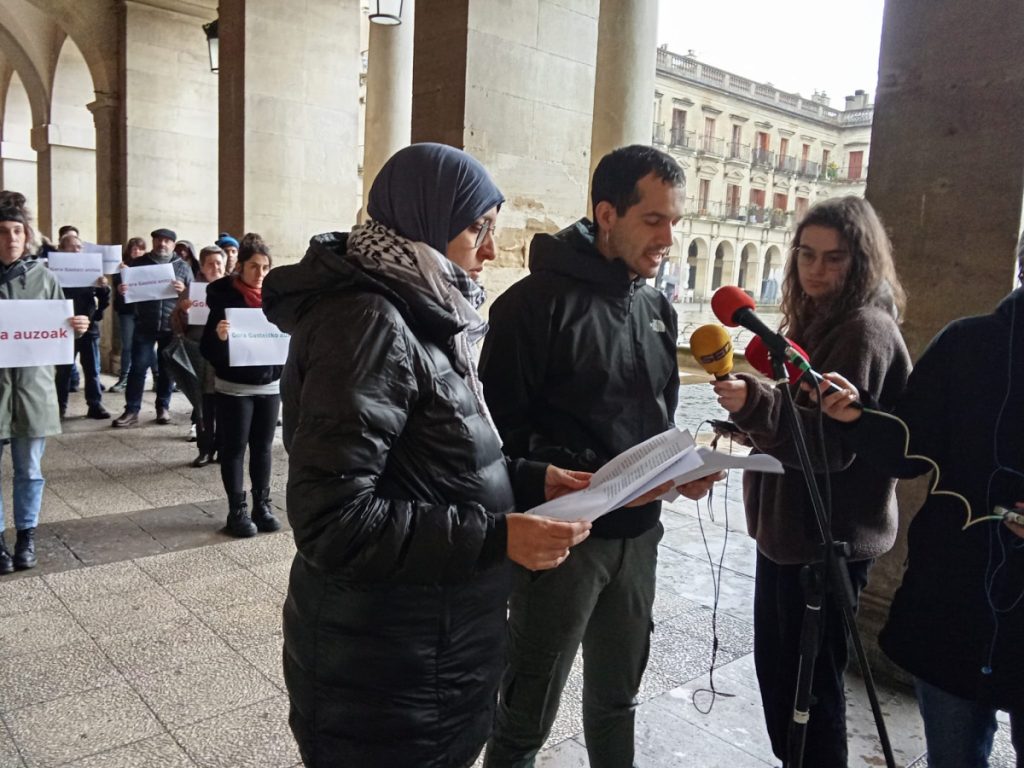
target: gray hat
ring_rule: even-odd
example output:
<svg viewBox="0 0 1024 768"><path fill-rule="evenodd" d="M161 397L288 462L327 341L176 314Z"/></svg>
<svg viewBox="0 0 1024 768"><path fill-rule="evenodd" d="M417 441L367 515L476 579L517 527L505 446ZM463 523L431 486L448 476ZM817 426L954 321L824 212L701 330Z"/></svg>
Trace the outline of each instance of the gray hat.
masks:
<svg viewBox="0 0 1024 768"><path fill-rule="evenodd" d="M177 241L176 233L172 230L165 228L159 228L151 232L151 238L162 238L169 239L173 241Z"/></svg>

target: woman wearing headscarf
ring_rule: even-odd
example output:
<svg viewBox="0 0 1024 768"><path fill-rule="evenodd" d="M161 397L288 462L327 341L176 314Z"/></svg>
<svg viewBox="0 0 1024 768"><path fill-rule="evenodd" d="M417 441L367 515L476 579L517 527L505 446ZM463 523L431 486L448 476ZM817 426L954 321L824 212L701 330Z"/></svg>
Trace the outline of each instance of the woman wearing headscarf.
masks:
<svg viewBox="0 0 1024 768"><path fill-rule="evenodd" d="M587 476L532 462L505 460L476 375L475 344L487 329L477 310L485 296L476 281L485 262L494 258L493 230L503 197L482 166L465 152L437 144L417 144L397 152L381 169L368 196L369 221L351 232L316 235L301 263L273 270L264 283L264 310L269 319L293 336L282 382L285 446L289 453L288 512L297 546L284 613L284 669L291 705L290 722L306 766L462 767L471 765L489 733L502 665L510 559L532 569L556 567L588 533L589 524L558 522L515 512L587 484Z"/></svg>

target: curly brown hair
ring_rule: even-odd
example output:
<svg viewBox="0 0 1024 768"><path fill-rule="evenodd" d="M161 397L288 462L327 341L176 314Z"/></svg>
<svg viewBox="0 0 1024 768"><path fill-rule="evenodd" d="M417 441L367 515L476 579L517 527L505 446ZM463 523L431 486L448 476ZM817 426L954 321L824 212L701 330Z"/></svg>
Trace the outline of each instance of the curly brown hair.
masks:
<svg viewBox="0 0 1024 768"><path fill-rule="evenodd" d="M907 297L895 269L891 243L880 219L870 203L860 197L848 196L823 201L812 207L798 225L791 244L790 255L785 268L780 308L783 318L780 329L811 349L824 335L862 307L873 304L887 308L898 318L902 316ZM802 232L811 225L835 229L851 255L850 265L840 292L825 303L813 301L800 287L795 249L800 245Z"/></svg>

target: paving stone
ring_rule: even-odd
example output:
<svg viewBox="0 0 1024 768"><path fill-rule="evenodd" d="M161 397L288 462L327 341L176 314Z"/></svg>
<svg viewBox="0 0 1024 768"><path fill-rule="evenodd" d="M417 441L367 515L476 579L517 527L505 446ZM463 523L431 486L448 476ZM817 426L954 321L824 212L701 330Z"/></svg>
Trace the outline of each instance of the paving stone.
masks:
<svg viewBox="0 0 1024 768"><path fill-rule="evenodd" d="M299 754L287 724L288 702L286 697L278 696L266 701L175 731L173 735L184 747L196 764L202 768L290 768L299 761Z"/></svg>
<svg viewBox="0 0 1024 768"><path fill-rule="evenodd" d="M2 577L3 583L13 584L45 574L81 568L83 564L75 555L52 531L49 526L39 526L36 532L36 552L38 560L38 566L29 570L18 571Z"/></svg>
<svg viewBox="0 0 1024 768"><path fill-rule="evenodd" d="M74 642L83 642L88 640L88 636L69 611L63 608L50 610L33 611L11 615L0 622L0 658L20 656L37 653L41 651Z"/></svg>
<svg viewBox="0 0 1024 768"><path fill-rule="evenodd" d="M0 709L6 711L111 684L120 680L120 675L103 653L92 641L85 640L55 648L15 657L0 657Z"/></svg>
<svg viewBox="0 0 1024 768"><path fill-rule="evenodd" d="M130 519L121 515L111 515L85 520L56 523L50 529L85 565L95 565L161 553L166 549Z"/></svg>
<svg viewBox="0 0 1024 768"><path fill-rule="evenodd" d="M212 516L195 504L187 504L156 509L144 510L130 514L129 517L152 537L171 550L189 547L196 547L226 542L229 538L223 533L224 519Z"/></svg>
<svg viewBox="0 0 1024 768"><path fill-rule="evenodd" d="M53 492L82 517L94 517L132 511L152 506L141 496L132 492L129 488L116 485L112 488L109 479L97 480L85 480L76 477L66 480L54 480L48 483Z"/></svg>
<svg viewBox="0 0 1024 768"><path fill-rule="evenodd" d="M658 588L667 590L705 606L711 606L714 601L714 584L709 563L662 547L659 551L658 574ZM746 620L752 620L754 579L750 577L733 571L723 570L720 583L719 612Z"/></svg>
<svg viewBox="0 0 1024 768"><path fill-rule="evenodd" d="M703 563L708 564L708 549L710 550L711 560L717 568L720 562L722 568L753 577L756 559L756 543L745 534L730 531L719 525L703 521L703 533L699 525L682 526L666 533L661 542L662 547L671 549L682 554L686 554ZM721 550L725 541L725 553Z"/></svg>
<svg viewBox="0 0 1024 768"><path fill-rule="evenodd" d="M65 764L65 768L194 768L195 765L184 750L167 733L136 742L132 744Z"/></svg>
<svg viewBox="0 0 1024 768"><path fill-rule="evenodd" d="M286 692L283 669L283 638L275 637L256 644L240 647L237 652L244 659L254 667L283 692Z"/></svg>
<svg viewBox="0 0 1024 768"><path fill-rule="evenodd" d="M160 588L139 590L69 603L69 609L90 635L99 638L125 633L152 625L182 619L189 616L188 611L169 594Z"/></svg>
<svg viewBox="0 0 1024 768"><path fill-rule="evenodd" d="M262 534L249 539L240 540L218 547L221 552L245 567L263 564L285 559L291 560L295 553L294 539L290 531L282 531L276 533Z"/></svg>
<svg viewBox="0 0 1024 768"><path fill-rule="evenodd" d="M266 564L250 566L248 570L274 590L282 594L287 593L291 570L294 558L276 560Z"/></svg>
<svg viewBox="0 0 1024 768"><path fill-rule="evenodd" d="M135 563L159 583L166 584L242 570L235 561L225 556L218 547L205 547L165 553L157 556L138 559Z"/></svg>
<svg viewBox="0 0 1024 768"><path fill-rule="evenodd" d="M130 677L128 681L169 729L185 726L256 703L280 694L280 690L232 650L201 661L194 661L172 668Z"/></svg>
<svg viewBox="0 0 1024 768"><path fill-rule="evenodd" d="M10 735L6 725L0 721L0 768L25 768L25 764L22 758L21 754Z"/></svg>
<svg viewBox="0 0 1024 768"><path fill-rule="evenodd" d="M245 604L216 612L204 613L201 618L215 633L231 646L236 649L255 644L282 635L282 611L283 599L276 601Z"/></svg>
<svg viewBox="0 0 1024 768"><path fill-rule="evenodd" d="M204 614L247 603L282 601L280 592L274 590L248 570L238 567L229 571L172 583L166 587L181 603L194 612Z"/></svg>
<svg viewBox="0 0 1024 768"><path fill-rule="evenodd" d="M158 584L131 560L94 566L84 569L47 575L42 578L52 591L64 601L92 600L108 595L115 595L145 589L156 589Z"/></svg>
<svg viewBox="0 0 1024 768"><path fill-rule="evenodd" d="M0 618L27 612L49 610L62 610L62 605L54 593L40 577L31 577L13 581L0 583Z"/></svg>
<svg viewBox="0 0 1024 768"><path fill-rule="evenodd" d="M130 632L99 637L96 641L114 665L125 675L138 675L200 661L226 653L230 650L229 646L195 616L187 615L178 621L149 624Z"/></svg>
<svg viewBox="0 0 1024 768"><path fill-rule="evenodd" d="M125 682L114 685L64 697L39 704L28 706L4 715L15 743L20 749L29 768L47 768L138 741L161 732L162 727L142 700Z"/></svg>

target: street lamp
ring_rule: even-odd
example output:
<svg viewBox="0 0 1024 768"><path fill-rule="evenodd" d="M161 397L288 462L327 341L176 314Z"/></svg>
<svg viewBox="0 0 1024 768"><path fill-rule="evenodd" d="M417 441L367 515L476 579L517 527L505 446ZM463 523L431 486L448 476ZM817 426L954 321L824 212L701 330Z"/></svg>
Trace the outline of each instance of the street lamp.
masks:
<svg viewBox="0 0 1024 768"><path fill-rule="evenodd" d="M218 31L219 19L216 19L202 26L207 38L211 73L219 73L219 36Z"/></svg>
<svg viewBox="0 0 1024 768"><path fill-rule="evenodd" d="M371 5L377 9L369 14L369 22L385 25L397 25L401 24L401 19L403 0L372 0Z"/></svg>

